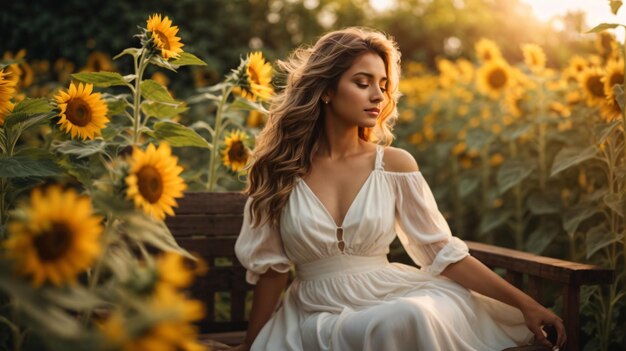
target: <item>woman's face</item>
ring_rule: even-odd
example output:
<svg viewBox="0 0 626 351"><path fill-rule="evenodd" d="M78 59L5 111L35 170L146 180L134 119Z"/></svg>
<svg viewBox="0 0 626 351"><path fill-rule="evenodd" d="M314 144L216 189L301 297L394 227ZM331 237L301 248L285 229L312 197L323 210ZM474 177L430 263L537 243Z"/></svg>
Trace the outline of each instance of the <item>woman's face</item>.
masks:
<svg viewBox="0 0 626 351"><path fill-rule="evenodd" d="M368 52L358 57L350 68L341 75L336 91L330 91L326 98L331 102L325 105L327 117L338 120L350 125L355 125L366 128L370 128L374 127L384 101L387 79L385 65L381 57L377 54Z"/></svg>

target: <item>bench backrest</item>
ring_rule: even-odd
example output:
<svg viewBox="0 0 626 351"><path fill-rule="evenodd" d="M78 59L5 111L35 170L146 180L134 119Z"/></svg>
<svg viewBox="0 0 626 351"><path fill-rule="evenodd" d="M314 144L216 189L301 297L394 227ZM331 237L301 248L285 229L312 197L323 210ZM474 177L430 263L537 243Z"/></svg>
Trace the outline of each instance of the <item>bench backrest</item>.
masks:
<svg viewBox="0 0 626 351"><path fill-rule="evenodd" d="M186 193L184 198L178 200L179 207L175 209L176 216L166 218L166 223L179 245L206 260L209 269L207 274L197 279L191 290L191 295L205 304L207 317L199 324L202 333L244 330L247 328L247 319L245 315L246 297L250 294L253 287L245 282L245 270L240 264L235 256L234 245L241 228L246 197L239 193L227 192L229 193Z"/></svg>

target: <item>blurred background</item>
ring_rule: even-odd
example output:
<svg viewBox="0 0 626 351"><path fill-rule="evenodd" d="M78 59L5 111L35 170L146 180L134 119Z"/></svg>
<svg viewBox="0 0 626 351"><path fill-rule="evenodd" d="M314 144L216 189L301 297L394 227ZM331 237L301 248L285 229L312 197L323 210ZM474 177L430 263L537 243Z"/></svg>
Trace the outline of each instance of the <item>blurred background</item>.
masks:
<svg viewBox="0 0 626 351"><path fill-rule="evenodd" d="M176 73L151 64L144 75L165 87L172 96L186 104L181 112L157 118L189 127L216 146L222 138L209 136L223 106L234 107L227 118L233 121L224 132L242 133L225 141L227 154L238 141L242 151L253 147L253 141L243 146L241 134L257 135L264 123L262 103L251 106L234 99L215 103L216 87L249 53L260 51L270 64L286 57L296 46L313 44L324 32L349 26L373 27L395 37L402 53L403 75L395 144L413 153L454 233L462 238L615 269L616 280L609 288L584 288L581 294L583 334L580 338L582 350L624 350L626 346L626 219L626 168L624 100L624 27L593 33L587 32L601 23L626 23L626 11L615 9L620 0L222 0L99 1L69 0L58 2L33 0L5 2L0 9L0 55L17 82L14 103L29 98L50 98L69 85L74 73L108 71L133 74L131 55L111 59L127 47L140 47L137 26L146 27L147 16L156 13L169 17L178 28L183 48L208 64L180 67ZM239 172L247 160L245 151L238 167L217 159L217 153L183 144L172 152L179 157L188 191L235 191L244 188L245 175ZM50 134L51 126L40 126L39 131L24 135L21 144L48 148L62 133ZM558 311L562 303L558 286L546 286L546 305ZM117 130L111 124L102 134L113 141ZM112 98L108 96L109 111L123 112ZM220 181L204 181L219 167ZM402 249L396 242L392 250L399 255Z"/></svg>

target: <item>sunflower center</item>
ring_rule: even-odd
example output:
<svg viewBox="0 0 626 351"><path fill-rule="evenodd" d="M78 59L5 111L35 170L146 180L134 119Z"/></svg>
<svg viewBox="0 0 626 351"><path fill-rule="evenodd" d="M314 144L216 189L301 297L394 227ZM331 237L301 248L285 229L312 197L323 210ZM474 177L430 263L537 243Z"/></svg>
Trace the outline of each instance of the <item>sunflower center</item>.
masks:
<svg viewBox="0 0 626 351"><path fill-rule="evenodd" d="M144 166L137 172L138 184L139 191L143 197L151 203L155 203L161 198L163 191L163 181L161 175L157 170L157 169L151 166Z"/></svg>
<svg viewBox="0 0 626 351"><path fill-rule="evenodd" d="M587 81L587 86L588 90L594 97L603 98L605 97L603 84L601 81L601 76L599 75L592 75Z"/></svg>
<svg viewBox="0 0 626 351"><path fill-rule="evenodd" d="M156 35L160 41L162 45L162 48L167 49L165 50L170 50L170 44L168 38L165 34L158 30L154 30L154 35Z"/></svg>
<svg viewBox="0 0 626 351"><path fill-rule="evenodd" d="M507 76L504 70L500 68L496 68L498 69L493 70L489 76L488 80L491 87L495 89L499 89L505 86L505 85L507 81Z"/></svg>
<svg viewBox="0 0 626 351"><path fill-rule="evenodd" d="M233 162L246 162L247 160L247 153L245 147L241 141L235 141L237 142L233 142L228 151L228 155L229 159Z"/></svg>
<svg viewBox="0 0 626 351"><path fill-rule="evenodd" d="M34 238L34 246L37 252L39 258L43 261L54 261L63 256L67 252L71 245L72 231L66 223L54 222L47 230L41 233Z"/></svg>
<svg viewBox="0 0 626 351"><path fill-rule="evenodd" d="M91 122L92 118L91 110L87 102L81 99L77 98L73 98L68 102L66 112L67 119L73 124L80 127L84 127Z"/></svg>

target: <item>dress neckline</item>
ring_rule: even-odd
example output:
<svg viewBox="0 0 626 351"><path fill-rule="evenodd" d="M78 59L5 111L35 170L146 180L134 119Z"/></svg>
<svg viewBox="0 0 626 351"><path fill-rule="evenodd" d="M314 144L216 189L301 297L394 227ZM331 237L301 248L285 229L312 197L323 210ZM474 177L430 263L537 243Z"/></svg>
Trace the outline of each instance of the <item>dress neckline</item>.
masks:
<svg viewBox="0 0 626 351"><path fill-rule="evenodd" d="M300 181L304 187L317 203L319 207L323 210L332 224L337 228L344 229L344 225L353 208L361 195L365 190L370 182L370 180L375 172L379 170L383 170L382 165L382 159L384 148L380 145L376 145L376 149L375 162L374 169L372 169L354 197L351 202L342 220L341 225L338 225L334 218L328 210L326 206L313 191L302 177L298 177Z"/></svg>

